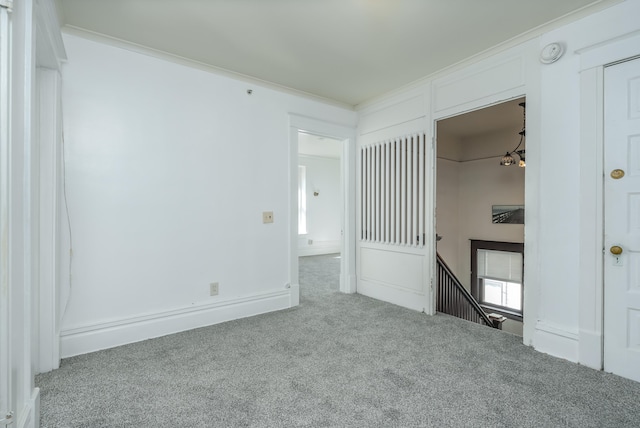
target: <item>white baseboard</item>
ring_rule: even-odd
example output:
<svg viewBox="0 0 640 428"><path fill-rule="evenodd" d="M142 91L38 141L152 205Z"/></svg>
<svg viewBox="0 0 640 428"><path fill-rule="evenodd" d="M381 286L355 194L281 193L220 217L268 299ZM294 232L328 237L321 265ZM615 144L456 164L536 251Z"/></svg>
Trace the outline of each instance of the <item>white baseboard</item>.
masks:
<svg viewBox="0 0 640 428"><path fill-rule="evenodd" d="M293 284L295 285L291 285L290 290L291 290L290 297L290 307L294 307L299 305L300 297L300 289L299 284Z"/></svg>
<svg viewBox="0 0 640 428"><path fill-rule="evenodd" d="M39 428L40 401L39 388L34 388L32 392L31 398L25 404L21 412L17 415L16 424L17 428Z"/></svg>
<svg viewBox="0 0 640 428"><path fill-rule="evenodd" d="M299 246L298 251L298 256L308 256L341 253L341 241L337 241L314 241L314 243L310 245Z"/></svg>
<svg viewBox="0 0 640 428"><path fill-rule="evenodd" d="M357 293L383 301L407 308L422 312L425 310L425 298L424 294L401 288L365 280L359 278L357 286Z"/></svg>
<svg viewBox="0 0 640 428"><path fill-rule="evenodd" d="M580 330L579 335L579 358L578 362L583 365L599 370L603 370L603 358L602 354L603 350L603 337L601 333L593 331Z"/></svg>
<svg viewBox="0 0 640 428"><path fill-rule="evenodd" d="M578 362L579 356L579 336L577 332L569 331L564 328L539 321L536 325L534 335L534 349L541 352L573 362Z"/></svg>
<svg viewBox="0 0 640 428"><path fill-rule="evenodd" d="M269 312L290 308L292 303L291 289L284 290L221 301L210 304L193 306L107 322L67 329L61 331L61 357L65 358L175 333Z"/></svg>
<svg viewBox="0 0 640 428"><path fill-rule="evenodd" d="M357 280L356 275L347 275L346 278L346 285L341 282L340 287L340 291L346 293L352 294L357 292ZM341 280L342 282L342 278L341 276Z"/></svg>

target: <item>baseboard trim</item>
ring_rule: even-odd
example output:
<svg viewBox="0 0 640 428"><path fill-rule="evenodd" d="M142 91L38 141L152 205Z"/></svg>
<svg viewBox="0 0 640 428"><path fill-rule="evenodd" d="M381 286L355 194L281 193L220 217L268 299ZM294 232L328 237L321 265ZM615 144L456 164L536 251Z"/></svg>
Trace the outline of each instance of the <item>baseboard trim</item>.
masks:
<svg viewBox="0 0 640 428"><path fill-rule="evenodd" d="M603 370L603 337L601 333L593 331L580 330L579 335L579 363L586 366L599 370Z"/></svg>
<svg viewBox="0 0 640 428"><path fill-rule="evenodd" d="M373 298L400 306L417 311L423 312L425 308L425 297L424 293L420 293L402 288L390 286L370 281L359 279L357 285L357 293Z"/></svg>
<svg viewBox="0 0 640 428"><path fill-rule="evenodd" d="M324 255L340 253L341 251L341 246L339 242L337 244L329 245L316 244L302 247L298 248L298 256L302 257L307 256Z"/></svg>
<svg viewBox="0 0 640 428"><path fill-rule="evenodd" d="M534 335L534 349L547 354L574 362L578 362L579 354L579 333L570 331L558 326L539 321L536 325Z"/></svg>
<svg viewBox="0 0 640 428"><path fill-rule="evenodd" d="M342 283L341 286L340 290L345 293L352 294L357 292L357 282L356 275L347 275L346 278L347 283L343 285Z"/></svg>
<svg viewBox="0 0 640 428"><path fill-rule="evenodd" d="M64 358L110 348L179 332L207 326L233 320L284 309L291 307L291 289L286 290L264 293L238 298L222 300L209 304L186 307L134 317L126 318L68 329L64 329L61 333L61 357Z"/></svg>
<svg viewBox="0 0 640 428"><path fill-rule="evenodd" d="M35 428L39 427L40 401L39 388L34 388L32 392L31 398L25 404L21 412L17 415L16 428Z"/></svg>

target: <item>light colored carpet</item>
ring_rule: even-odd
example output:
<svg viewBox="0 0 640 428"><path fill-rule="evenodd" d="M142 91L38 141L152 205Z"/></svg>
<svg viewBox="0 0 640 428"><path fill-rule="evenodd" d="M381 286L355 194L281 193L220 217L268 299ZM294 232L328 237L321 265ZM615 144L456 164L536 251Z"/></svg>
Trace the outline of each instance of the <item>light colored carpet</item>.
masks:
<svg viewBox="0 0 640 428"><path fill-rule="evenodd" d="M358 295L335 293L338 261L333 256L301 257L301 303L299 307L195 330L63 360L59 370L37 376L36 383L41 389L41 427L272 427L640 427L640 384L541 354L521 344L519 337L444 315L429 316Z"/></svg>

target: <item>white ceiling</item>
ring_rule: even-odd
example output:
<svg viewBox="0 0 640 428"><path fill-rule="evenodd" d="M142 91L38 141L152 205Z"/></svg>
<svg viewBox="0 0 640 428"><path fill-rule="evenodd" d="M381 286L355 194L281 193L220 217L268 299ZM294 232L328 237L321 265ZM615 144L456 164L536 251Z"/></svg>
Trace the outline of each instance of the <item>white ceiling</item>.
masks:
<svg viewBox="0 0 640 428"><path fill-rule="evenodd" d="M410 83L503 42L586 6L598 7L618 0L180 0L57 0L62 25L83 29L197 61L215 67L353 106Z"/></svg>

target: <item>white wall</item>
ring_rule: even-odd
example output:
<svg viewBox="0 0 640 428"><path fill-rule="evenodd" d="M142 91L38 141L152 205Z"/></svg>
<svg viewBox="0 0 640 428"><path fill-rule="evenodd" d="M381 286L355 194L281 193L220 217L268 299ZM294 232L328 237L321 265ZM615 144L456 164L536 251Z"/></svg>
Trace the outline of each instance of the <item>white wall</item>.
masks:
<svg viewBox="0 0 640 428"><path fill-rule="evenodd" d="M340 159L323 157L300 155L299 164L306 167L307 232L300 240L299 256L337 253L340 252L341 230L342 199ZM312 244L308 244L308 240L312 240ZM313 195L318 190L318 196Z"/></svg>
<svg viewBox="0 0 640 428"><path fill-rule="evenodd" d="M524 225L512 224L493 224L491 216L492 205L524 205L524 168L499 166L500 157L459 163L438 159L438 176L443 188L439 185L438 191L443 193L443 201L438 200L437 218L438 230L444 237L438 244L438 249L449 266L455 265L457 270L453 271L466 288L470 287L470 239L510 242L524 242ZM458 207L456 219L454 208ZM452 195L456 195L458 200L453 200ZM444 227L440 230L440 223L444 223Z"/></svg>
<svg viewBox="0 0 640 428"><path fill-rule="evenodd" d="M288 273L289 233L289 112L354 127L355 112L223 77L215 74L72 35L64 35L69 59L63 70L67 159L67 187L74 249L73 288L63 325L62 352L66 356L285 307L291 305ZM274 224L262 224L262 211L274 211ZM219 296L209 296L209 282L219 282Z"/></svg>
<svg viewBox="0 0 640 428"><path fill-rule="evenodd" d="M525 245L525 306L524 343L532 345L538 350L595 367L601 367L601 281L601 247L602 222L597 219L602 206L597 197L602 178L599 161L597 121L602 119L596 105L587 110L581 108L587 99L598 99L598 66L640 54L639 32L640 1L626 1L500 52L464 63L360 108L362 121L375 117L377 122L398 126L416 119L416 113L399 114L403 109L388 110L389 106L413 105L417 94L431 94L431 103L423 110L428 122L520 96L527 96L527 141ZM540 50L550 42L563 42L567 52L557 63L542 66L538 61ZM425 281L433 278L427 273Z"/></svg>
<svg viewBox="0 0 640 428"><path fill-rule="evenodd" d="M493 224L491 216L492 205L524 205L524 169L516 167L502 167L498 165L499 159L488 159L463 163L460 169L460 189L459 198L460 202L459 217L459 251L458 259L462 262L461 271L466 273L470 272L470 239L510 242L524 242L524 225L514 224ZM469 287L470 275L463 275L461 280L465 286Z"/></svg>
<svg viewBox="0 0 640 428"><path fill-rule="evenodd" d="M640 14L640 2L634 0L625 2L544 35L540 40L540 47L556 41L564 42L567 52L561 60L541 69L541 99L542 125L540 129L541 149L546 154L540 180L543 210L540 220L540 245L545 249L544 264L540 266L540 319L536 331L536 342L538 349L592 366L601 367L602 321L602 198L602 148L598 141L602 115L597 113L599 107L594 105L593 114L582 115L588 99L596 98L603 88L595 83L603 65L640 54L640 22L636 19ZM584 82L587 76L594 76L594 84Z"/></svg>
<svg viewBox="0 0 640 428"><path fill-rule="evenodd" d="M492 205L524 205L525 169L514 166L503 167L499 165L502 153L513 150L518 141L519 128L514 131L500 131L465 139L461 141L444 136L444 140L438 135L438 142L436 218L438 233L444 237L438 244L438 250L454 273L466 288L470 290L470 240L474 239L524 243L524 225L510 224L493 224L491 220ZM457 158L465 161L459 162L441 158L457 153Z"/></svg>

